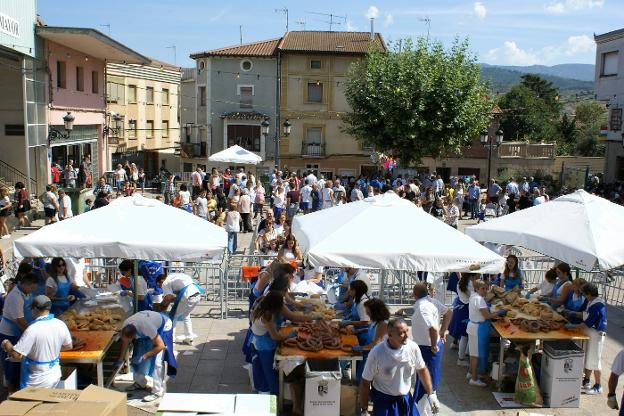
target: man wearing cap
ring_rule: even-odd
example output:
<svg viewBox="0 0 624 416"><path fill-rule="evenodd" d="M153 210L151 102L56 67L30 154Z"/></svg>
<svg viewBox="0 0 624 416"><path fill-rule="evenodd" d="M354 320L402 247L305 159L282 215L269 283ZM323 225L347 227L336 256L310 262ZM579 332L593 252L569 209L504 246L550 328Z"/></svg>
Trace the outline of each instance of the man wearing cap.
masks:
<svg viewBox="0 0 624 416"><path fill-rule="evenodd" d="M33 321L24 332L18 342L14 346L9 339L2 341L1 348L13 359L21 359L20 388L30 387L49 388L56 387L61 377L61 370L59 362L59 356L61 351L73 348L71 335L65 323L50 314L52 302L46 295L38 295L32 301L32 311Z"/></svg>
<svg viewBox="0 0 624 416"><path fill-rule="evenodd" d="M125 390L129 392L148 389L146 376L151 376L153 380L153 386L151 390L151 394L143 398L143 402L152 402L163 396L165 392L165 362L167 362L167 375L172 377L177 374L177 367L173 347L173 324L167 315L153 311L142 311L131 316L124 322L121 334L121 354L119 358L123 359L130 342L134 342L133 352L131 362L134 383Z"/></svg>

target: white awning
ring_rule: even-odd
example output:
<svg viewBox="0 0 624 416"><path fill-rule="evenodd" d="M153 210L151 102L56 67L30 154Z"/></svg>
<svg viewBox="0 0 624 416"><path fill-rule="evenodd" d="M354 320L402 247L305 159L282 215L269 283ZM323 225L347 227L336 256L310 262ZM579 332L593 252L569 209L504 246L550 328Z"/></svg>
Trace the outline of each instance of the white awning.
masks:
<svg viewBox="0 0 624 416"><path fill-rule="evenodd" d="M212 162L226 163L245 164L251 164L255 165L262 162L262 158L254 153L247 150L237 145L234 145L224 150L210 156L208 160Z"/></svg>

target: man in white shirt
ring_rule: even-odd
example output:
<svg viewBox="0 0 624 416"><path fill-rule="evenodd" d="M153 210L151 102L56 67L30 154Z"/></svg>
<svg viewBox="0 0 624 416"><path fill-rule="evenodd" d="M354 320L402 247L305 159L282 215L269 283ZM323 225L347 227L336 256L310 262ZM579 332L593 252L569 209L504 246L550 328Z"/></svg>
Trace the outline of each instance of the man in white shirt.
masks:
<svg viewBox="0 0 624 416"><path fill-rule="evenodd" d="M117 188L117 190L121 192L123 188L124 183L128 180L126 171L122 166L121 164L118 164L116 169L114 172L115 184Z"/></svg>
<svg viewBox="0 0 624 416"><path fill-rule="evenodd" d="M334 183L333 191L334 193L334 200L336 206L344 195L345 199L346 197L346 191L344 187L341 183L340 179L336 179Z"/></svg>
<svg viewBox="0 0 624 416"><path fill-rule="evenodd" d="M207 219L208 214L207 205L208 202L206 196L206 191L202 190L199 194L195 200L195 204L196 214L199 217L203 219Z"/></svg>
<svg viewBox="0 0 624 416"><path fill-rule="evenodd" d="M198 304L204 291L195 281L192 277L184 273L170 273L168 276L162 275L156 280L157 284L162 288L163 294L163 298L160 303L154 305L154 310L165 312L171 303L172 307L169 316L174 323L179 322L183 322L184 328L184 335L181 341L190 345L197 336L193 331L191 316L191 312ZM175 335L175 324L174 326L174 337Z"/></svg>
<svg viewBox="0 0 624 416"><path fill-rule="evenodd" d="M507 194L512 195L519 196L519 188L513 177L512 176L506 186L506 188Z"/></svg>
<svg viewBox="0 0 624 416"><path fill-rule="evenodd" d="M433 413L437 413L439 409L439 402L432 386L430 376L417 344L409 338L409 328L403 319L398 318L389 320L387 337L370 351L364 368L360 385L360 415L368 415L368 408L369 392L373 403L373 415L391 415L414 416L419 415L410 392L412 378L416 373L421 380L427 393L427 398Z"/></svg>
<svg viewBox="0 0 624 416"><path fill-rule="evenodd" d="M540 191L538 188L534 188L533 191L534 196L533 200L533 204L534 206L542 204L546 202L546 200L544 196L542 196Z"/></svg>
<svg viewBox="0 0 624 416"><path fill-rule="evenodd" d="M305 179L307 180L309 185L312 186L312 184L317 183L318 179L317 178L313 173L314 172L310 171L309 172Z"/></svg>
<svg viewBox="0 0 624 416"><path fill-rule="evenodd" d="M173 345L173 323L166 315L152 311L142 311L131 316L124 322L121 334L121 346L119 359L123 360L127 352L129 343L134 342L131 364L134 383L125 390L131 392L139 390L146 390L148 382L145 376L151 376L153 380L151 394L141 399L145 402L152 402L163 396L166 389L165 376L175 376L177 372L177 365L174 354ZM166 375L164 362L168 362Z"/></svg>
<svg viewBox="0 0 624 416"><path fill-rule="evenodd" d="M325 180L324 175L321 174L317 183L319 189L323 189L325 186Z"/></svg>
<svg viewBox="0 0 624 416"><path fill-rule="evenodd" d="M314 182L309 181L309 175L305 180L305 184L301 189L300 194L301 192L301 199L300 208L303 210L304 214L308 214L312 208L312 188L310 184Z"/></svg>
<svg viewBox="0 0 624 416"><path fill-rule="evenodd" d="M59 362L60 351L72 349L72 340L71 335L65 323L50 314L52 302L49 298L43 295L39 295L33 299L32 304L33 321L22 335L18 342L14 346L9 339L2 342L2 349L13 359L22 359L20 383L20 388L30 387L47 388L55 388L60 380L61 376L61 370Z"/></svg>
<svg viewBox="0 0 624 416"><path fill-rule="evenodd" d="M360 185L356 182L351 192L350 199L351 202L354 202L359 201L364 199L363 193L360 189Z"/></svg>
<svg viewBox="0 0 624 416"><path fill-rule="evenodd" d="M444 346L446 330L450 321L451 311L439 301L429 297L428 286L424 282L415 284L413 291L413 295L416 301L413 307L414 312L411 319L412 325L412 337L415 343L419 346L422 357L429 371L433 390L437 390L441 377L442 358ZM418 404L425 393L423 384L417 378L414 391L414 400ZM444 326L441 328L441 316L444 316ZM424 401L419 407L420 412L422 406L424 411L425 403Z"/></svg>
<svg viewBox="0 0 624 416"><path fill-rule="evenodd" d="M66 194L64 190L60 189L59 192L59 197L60 201L59 208L59 219L62 220L67 219L73 217L71 198Z"/></svg>

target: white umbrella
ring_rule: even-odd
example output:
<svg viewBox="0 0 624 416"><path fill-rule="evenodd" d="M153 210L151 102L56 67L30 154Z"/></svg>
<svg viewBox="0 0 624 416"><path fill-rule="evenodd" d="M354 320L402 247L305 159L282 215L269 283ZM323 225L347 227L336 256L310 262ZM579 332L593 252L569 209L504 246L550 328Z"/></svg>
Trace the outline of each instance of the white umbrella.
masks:
<svg viewBox="0 0 624 416"><path fill-rule="evenodd" d="M262 158L254 153L247 150L237 145L234 145L224 150L210 156L208 160L212 162L228 163L243 164L251 164L255 165L262 162Z"/></svg>
<svg viewBox="0 0 624 416"><path fill-rule="evenodd" d="M441 272L459 272L500 273L504 267L504 259L406 200L390 191L383 195L296 217L293 222L293 232L302 250L314 266L333 266L378 269Z"/></svg>
<svg viewBox="0 0 624 416"><path fill-rule="evenodd" d="M562 196L551 201L476 225L466 229L466 234L478 241L520 246L557 259L586 271L590 271L598 267L602 270L608 270L624 264L624 208L605 199L580 190L571 194Z"/></svg>
<svg viewBox="0 0 624 416"><path fill-rule="evenodd" d="M182 261L199 260L222 255L227 244L227 233L220 227L180 209L169 206L155 200L136 196L116 199L109 205L42 228L14 242L14 251L17 257L64 257L87 258L119 258Z"/></svg>

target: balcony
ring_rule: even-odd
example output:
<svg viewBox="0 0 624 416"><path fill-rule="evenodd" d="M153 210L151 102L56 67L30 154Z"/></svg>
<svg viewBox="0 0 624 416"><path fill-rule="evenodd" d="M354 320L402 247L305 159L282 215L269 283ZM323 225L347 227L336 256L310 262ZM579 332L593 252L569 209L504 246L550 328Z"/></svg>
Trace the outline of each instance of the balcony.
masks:
<svg viewBox="0 0 624 416"><path fill-rule="evenodd" d="M323 157L325 154L325 143L310 143L302 142L302 148L301 153L302 157Z"/></svg>
<svg viewBox="0 0 624 416"><path fill-rule="evenodd" d="M182 158L194 158L205 157L207 156L206 149L206 142L202 142L200 143L181 143L180 146L181 152L180 154Z"/></svg>
<svg viewBox="0 0 624 416"><path fill-rule="evenodd" d="M554 159L556 155L556 151L555 144L549 143L510 142L502 144L498 149L498 157L502 159L508 159L512 158L521 159Z"/></svg>

